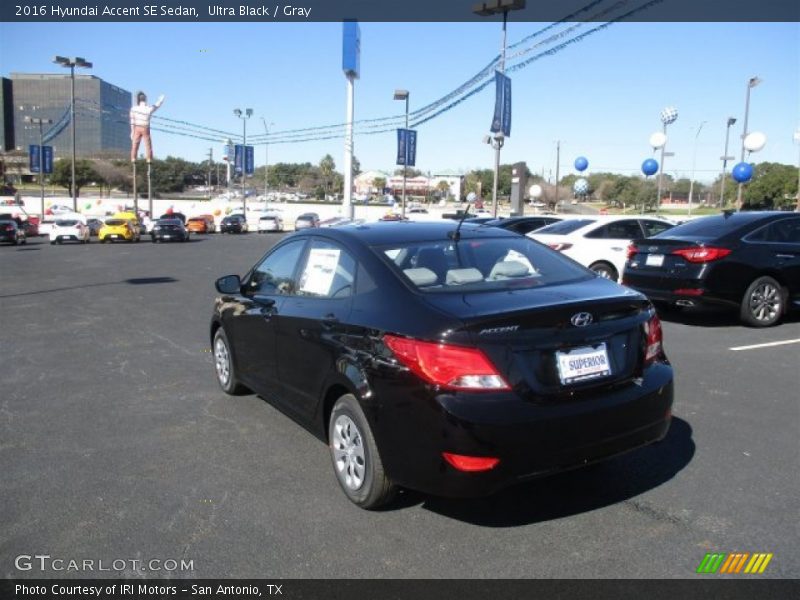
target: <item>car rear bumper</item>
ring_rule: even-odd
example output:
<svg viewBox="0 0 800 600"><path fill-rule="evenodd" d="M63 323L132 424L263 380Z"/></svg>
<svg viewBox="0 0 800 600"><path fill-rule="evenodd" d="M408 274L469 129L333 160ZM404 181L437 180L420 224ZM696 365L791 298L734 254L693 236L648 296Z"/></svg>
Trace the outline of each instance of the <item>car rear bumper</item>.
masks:
<svg viewBox="0 0 800 600"><path fill-rule="evenodd" d="M663 439L669 428L673 398L673 371L667 363L658 363L648 368L641 379L594 395L588 394L578 399L537 403L527 401L512 393L494 394L439 394L427 399L412 391L401 399L395 396L368 411L384 466L390 478L400 485L435 495L462 497L487 495L518 482L576 468L612 457ZM498 457L499 463L491 470L479 472L462 472L450 465L442 456L443 452L479 457ZM376 390L376 397L382 396L382 390Z"/></svg>
<svg viewBox="0 0 800 600"><path fill-rule="evenodd" d="M628 286L645 295L652 301L671 305L694 306L717 306L738 307L740 299L722 295L707 286L705 280L700 278L681 278L665 277L661 278L643 277L626 270L622 284Z"/></svg>

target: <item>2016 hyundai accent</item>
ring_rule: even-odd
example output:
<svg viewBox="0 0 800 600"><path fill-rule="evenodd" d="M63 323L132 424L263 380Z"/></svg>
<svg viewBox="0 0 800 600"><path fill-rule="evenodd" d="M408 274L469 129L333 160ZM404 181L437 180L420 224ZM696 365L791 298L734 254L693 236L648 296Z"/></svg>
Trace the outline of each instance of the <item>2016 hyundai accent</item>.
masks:
<svg viewBox="0 0 800 600"><path fill-rule="evenodd" d="M674 373L663 351L661 325L650 302L641 294L603 278L534 241L504 230L451 222L384 223L302 231L286 237L244 275L219 278L210 332L217 379L229 395L253 390L327 442L338 482L349 499L365 509L388 502L398 486L449 497L486 495L515 482L593 463L662 439L670 426Z"/></svg>

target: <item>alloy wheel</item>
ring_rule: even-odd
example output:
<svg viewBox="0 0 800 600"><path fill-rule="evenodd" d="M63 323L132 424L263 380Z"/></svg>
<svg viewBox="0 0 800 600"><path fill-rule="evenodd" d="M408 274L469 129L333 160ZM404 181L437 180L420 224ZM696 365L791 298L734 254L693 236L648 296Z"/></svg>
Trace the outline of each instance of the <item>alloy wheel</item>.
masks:
<svg viewBox="0 0 800 600"><path fill-rule="evenodd" d="M750 296L749 305L752 316L758 321L767 322L774 320L779 312L781 304L781 291L777 287L770 283L764 282L755 287Z"/></svg>
<svg viewBox="0 0 800 600"><path fill-rule="evenodd" d="M228 384L230 377L230 357L228 349L223 339L217 338L215 342L214 354L215 360L215 367L220 384L224 387Z"/></svg>

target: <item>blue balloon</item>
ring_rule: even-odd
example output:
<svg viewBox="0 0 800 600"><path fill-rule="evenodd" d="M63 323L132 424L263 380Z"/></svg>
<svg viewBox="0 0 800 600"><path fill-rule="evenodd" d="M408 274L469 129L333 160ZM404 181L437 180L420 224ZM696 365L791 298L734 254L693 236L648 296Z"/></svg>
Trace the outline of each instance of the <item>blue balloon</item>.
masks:
<svg viewBox="0 0 800 600"><path fill-rule="evenodd" d="M581 156L575 159L574 165L576 169L580 172L582 172L588 168L588 161L585 157Z"/></svg>
<svg viewBox="0 0 800 600"><path fill-rule="evenodd" d="M647 176L651 176L657 172L659 168L658 162L655 159L649 158L642 163L641 169L643 173Z"/></svg>
<svg viewBox="0 0 800 600"><path fill-rule="evenodd" d="M753 168L751 164L744 162L740 162L733 167L732 173L732 177L736 182L741 183L746 183L752 179L753 173Z"/></svg>

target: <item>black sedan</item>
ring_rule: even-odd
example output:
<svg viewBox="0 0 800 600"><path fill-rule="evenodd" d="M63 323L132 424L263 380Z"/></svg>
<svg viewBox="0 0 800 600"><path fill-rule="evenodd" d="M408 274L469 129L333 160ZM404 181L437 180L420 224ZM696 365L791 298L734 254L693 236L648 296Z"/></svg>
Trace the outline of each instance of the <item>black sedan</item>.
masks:
<svg viewBox="0 0 800 600"><path fill-rule="evenodd" d="M248 231L246 220L244 216L236 214L234 215L229 215L223 218L220 224L220 233L244 233Z"/></svg>
<svg viewBox="0 0 800 600"><path fill-rule="evenodd" d="M721 215L706 217L685 223L653 237L634 241L629 249L623 282L666 308L674 306L690 307L704 305L733 308L739 311L741 320L748 325L762 327L776 324L791 306L800 306L800 215L786 212L727 212Z"/></svg>
<svg viewBox="0 0 800 600"><path fill-rule="evenodd" d="M159 220L155 223L151 232L151 241L154 243L168 241L174 241L185 242L189 240L190 234L183 224L179 219L165 218Z"/></svg>
<svg viewBox="0 0 800 600"><path fill-rule="evenodd" d="M25 244L27 239L24 229L17 224L14 220L0 220L0 243L4 242L14 244L12 245Z"/></svg>
<svg viewBox="0 0 800 600"><path fill-rule="evenodd" d="M669 428L673 398L673 372L663 352L661 325L650 302L641 294L604 279L534 241L500 229L447 222L387 223L304 231L290 235L268 252L243 278L233 274L219 279L210 333L217 378L223 390L231 395L252 389L328 443L334 470L345 495L364 509L387 503L398 486L449 496L484 495L516 482L592 463L662 439Z"/></svg>

